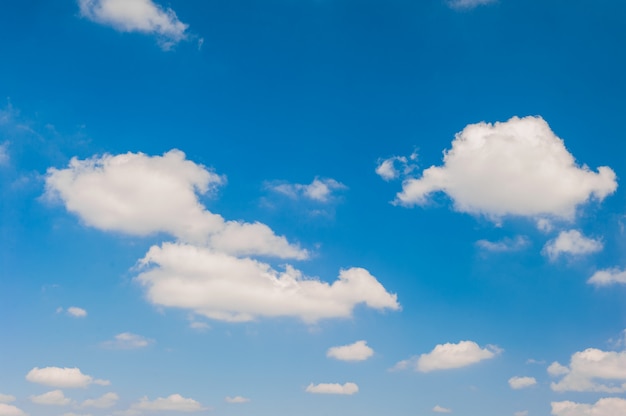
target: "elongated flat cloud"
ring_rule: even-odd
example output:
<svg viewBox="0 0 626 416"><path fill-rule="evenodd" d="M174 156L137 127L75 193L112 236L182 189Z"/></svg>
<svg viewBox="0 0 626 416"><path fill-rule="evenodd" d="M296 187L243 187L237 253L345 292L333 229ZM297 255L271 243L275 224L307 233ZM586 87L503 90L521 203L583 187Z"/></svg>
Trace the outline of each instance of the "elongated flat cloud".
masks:
<svg viewBox="0 0 626 416"><path fill-rule="evenodd" d="M272 191L282 194L294 199L304 198L323 203L328 202L333 195L333 192L348 189L345 185L331 178L316 178L309 184L301 184L279 183L268 185L268 188Z"/></svg>
<svg viewBox="0 0 626 416"><path fill-rule="evenodd" d="M353 395L359 391L358 385L351 382L343 384L335 383L326 383L314 384L312 383L308 385L305 391L309 393L318 394L325 394L348 395Z"/></svg>
<svg viewBox="0 0 626 416"><path fill-rule="evenodd" d="M141 410L158 411L194 412L205 410L205 408L198 402L190 398L185 398L179 394L173 394L165 398L160 397L151 402L147 397L143 397L139 402L132 405L131 409Z"/></svg>
<svg viewBox="0 0 626 416"><path fill-rule="evenodd" d="M137 349L144 348L154 343L154 340L147 338L143 336L127 332L115 335L113 340L103 342L102 345L103 347L113 349Z"/></svg>
<svg viewBox="0 0 626 416"><path fill-rule="evenodd" d="M457 211L478 215L484 215L497 221L506 215L538 218L543 217L555 217L567 220L573 219L578 206L592 199L602 200L617 189L616 174L608 167L600 167L596 173L584 165L580 168L561 140L553 133L547 123L540 117L513 118L505 122L471 124L455 136L451 149L444 152L443 165L430 167L422 172L421 178L412 178L404 180L401 192L397 194L396 203L407 206L427 204L432 193L443 192L451 198Z"/></svg>
<svg viewBox="0 0 626 416"><path fill-rule="evenodd" d="M135 279L147 290L146 298L156 305L189 309L200 315L213 319L227 321L248 321L260 317L293 316L310 323L327 318L346 318L351 316L353 308L360 303L375 309L399 309L396 295L388 293L382 285L365 269L353 268L341 271L338 279L331 284L314 279L304 277L301 272L288 265L283 273L274 270L267 264L248 258L239 258L205 248L182 244L165 243L161 246L152 246L140 263L144 270Z"/></svg>
<svg viewBox="0 0 626 416"><path fill-rule="evenodd" d="M42 405L65 406L72 403L71 399L65 397L63 392L60 390L55 390L39 395L31 396L30 400L34 403Z"/></svg>
<svg viewBox="0 0 626 416"><path fill-rule="evenodd" d="M594 404L583 404L570 401L552 402L551 405L552 409L551 414L555 416L614 416L626 414L626 400L620 398L614 397L612 398L604 398L600 399Z"/></svg>
<svg viewBox="0 0 626 416"><path fill-rule="evenodd" d="M19 408L15 406L4 403L0 403L0 416L27 416L29 415Z"/></svg>
<svg viewBox="0 0 626 416"><path fill-rule="evenodd" d="M92 384L103 385L108 385L111 383L107 380L95 379L91 376L83 374L79 368L71 368L49 367L41 368L35 367L26 375L26 379L31 382L59 388L84 388Z"/></svg>
<svg viewBox="0 0 626 416"><path fill-rule="evenodd" d="M588 279L587 283L597 286L607 286L617 284L626 284L626 271L618 268L612 268L610 269L600 270L596 272Z"/></svg>
<svg viewBox="0 0 626 416"><path fill-rule="evenodd" d="M361 340L352 344L328 348L327 357L333 358L344 361L363 361L368 359L374 354L374 350L368 346L366 341Z"/></svg>
<svg viewBox="0 0 626 416"><path fill-rule="evenodd" d="M79 318L83 318L87 316L87 312L85 309L78 307L72 306L67 309L67 314L73 317Z"/></svg>
<svg viewBox="0 0 626 416"><path fill-rule="evenodd" d="M497 2L497 0L448 0L448 4L451 8L459 10L467 9L471 9L475 8L479 6L491 4Z"/></svg>
<svg viewBox="0 0 626 416"><path fill-rule="evenodd" d="M511 378L508 381L509 386L513 389L521 389L530 387L536 385L537 383L536 379L533 377L521 377L515 376Z"/></svg>
<svg viewBox="0 0 626 416"><path fill-rule="evenodd" d="M115 405L119 399L119 396L115 393L111 392L103 395L97 398L93 399L88 399L82 402L81 407L109 408Z"/></svg>
<svg viewBox="0 0 626 416"><path fill-rule="evenodd" d="M414 365L415 371L427 372L465 367L488 359L494 358L501 350L493 346L489 346L482 348L473 341L462 341L456 344L452 343L439 344L430 352L421 355L416 359L405 360L397 363L394 369L401 370Z"/></svg>
<svg viewBox="0 0 626 416"><path fill-rule="evenodd" d="M187 37L186 32L188 25L181 22L171 8L164 9L150 0L79 0L80 13L84 17L95 22L112 27L120 32L138 32L146 34L156 35L161 47L166 50Z"/></svg>
<svg viewBox="0 0 626 416"><path fill-rule="evenodd" d="M561 392L566 391L618 393L626 391L626 351L621 352L603 351L592 347L581 352L576 352L571 356L570 365L567 367L555 362L548 369L549 374L553 376L564 375L560 381L551 383L552 390Z"/></svg>
<svg viewBox="0 0 626 416"><path fill-rule="evenodd" d="M250 402L250 399L245 397L239 396L230 397L232 396L228 396L224 398L226 402L232 404L240 404Z"/></svg>
<svg viewBox="0 0 626 416"><path fill-rule="evenodd" d="M547 242L542 252L547 255L550 260L554 261L560 256L564 254L575 256L588 254L600 251L603 247L603 243L599 240L594 239L583 236L579 231L575 230L561 232L554 240Z"/></svg>
<svg viewBox="0 0 626 416"><path fill-rule="evenodd" d="M514 238L505 238L501 240L497 241L479 240L476 242L476 246L483 250L498 253L519 251L529 246L530 242L528 238L524 236L517 236Z"/></svg>
<svg viewBox="0 0 626 416"><path fill-rule="evenodd" d="M67 169L49 169L46 178L46 196L63 201L67 210L79 216L87 225L106 231L115 231L138 236L142 236L163 232L171 235L182 241L205 245L236 255L261 255L288 258L304 259L309 255L306 251L288 243L285 237L275 235L269 227L260 223L246 223L235 221L226 221L219 215L210 212L198 201L198 195L209 193L224 183L226 179L186 159L184 153L178 150L172 150L161 156L150 156L140 153L130 153L118 155L105 155L85 160L72 159Z"/></svg>
<svg viewBox="0 0 626 416"><path fill-rule="evenodd" d="M451 409L443 407L439 405L437 405L433 407L432 411L438 413L451 413L452 411Z"/></svg>

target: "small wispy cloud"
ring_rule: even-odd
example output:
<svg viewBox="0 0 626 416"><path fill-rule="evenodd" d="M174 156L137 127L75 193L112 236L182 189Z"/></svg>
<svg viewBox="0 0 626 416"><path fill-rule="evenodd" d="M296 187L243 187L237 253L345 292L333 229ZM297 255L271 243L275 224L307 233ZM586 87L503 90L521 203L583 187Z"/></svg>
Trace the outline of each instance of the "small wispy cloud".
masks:
<svg viewBox="0 0 626 416"><path fill-rule="evenodd" d="M232 404L240 404L250 402L250 399L245 397L239 396L230 397L232 396L228 396L224 398L226 402Z"/></svg>
<svg viewBox="0 0 626 416"><path fill-rule="evenodd" d="M476 8L476 7L496 3L498 0L449 0L447 3L450 8L457 10L464 10Z"/></svg>
<svg viewBox="0 0 626 416"><path fill-rule="evenodd" d="M518 251L522 250L530 245L530 242L528 238L524 236L517 236L514 238L508 238L508 237L498 241L478 240L475 244L476 246L485 251L500 253L505 252L511 252Z"/></svg>
<svg viewBox="0 0 626 416"><path fill-rule="evenodd" d="M146 337L128 332L115 335L113 340L106 341L101 344L104 348L115 349L137 349L144 348L154 343L154 340L146 338Z"/></svg>
<svg viewBox="0 0 626 416"><path fill-rule="evenodd" d="M285 195L293 199L306 199L321 203L329 202L332 198L335 192L347 189L347 186L331 178L321 178L317 177L309 184L288 183L280 182L274 182L266 184L267 189L280 194Z"/></svg>

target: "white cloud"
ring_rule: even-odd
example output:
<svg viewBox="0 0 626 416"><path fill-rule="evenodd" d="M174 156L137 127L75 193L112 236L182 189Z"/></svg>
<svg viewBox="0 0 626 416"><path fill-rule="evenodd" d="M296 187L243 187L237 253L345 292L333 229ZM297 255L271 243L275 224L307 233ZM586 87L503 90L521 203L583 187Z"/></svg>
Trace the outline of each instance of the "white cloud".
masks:
<svg viewBox="0 0 626 416"><path fill-rule="evenodd" d="M226 402L232 404L238 404L250 402L250 400L251 399L240 396L236 396L232 397L228 396L224 398Z"/></svg>
<svg viewBox="0 0 626 416"><path fill-rule="evenodd" d="M315 177L311 184L297 184L281 183L272 185L268 185L268 189L288 196L293 199L304 198L323 203L328 202L333 195L333 192L348 189L345 185L333 179L327 178L322 178L322 179Z"/></svg>
<svg viewBox="0 0 626 416"><path fill-rule="evenodd" d="M203 195L213 191L225 183L225 179L202 166L185 159L185 154L178 150L172 150L161 156L150 156L140 153L130 153L118 155L105 155L85 160L72 159L67 169L49 168L46 177L46 194L49 198L61 200L69 211L79 216L87 225L106 231L117 231L132 235L142 236L165 232L184 242L206 245L235 255L259 255L300 259L308 257L307 251L289 243L284 236L278 236L265 224L226 221L219 215L210 212L198 201L198 194Z"/></svg>
<svg viewBox="0 0 626 416"><path fill-rule="evenodd" d="M154 343L154 340L135 334L127 332L115 335L113 340L107 341L102 343L102 346L106 348L117 349L135 349L144 348Z"/></svg>
<svg viewBox="0 0 626 416"><path fill-rule="evenodd" d="M63 392L60 390L55 390L40 395L34 396L30 396L30 400L34 403L42 405L47 405L64 406L68 405L72 403L71 399L65 397Z"/></svg>
<svg viewBox="0 0 626 416"><path fill-rule="evenodd" d="M87 312L85 309L78 307L72 306L67 309L67 314L73 317L82 318L87 316Z"/></svg>
<svg viewBox="0 0 626 416"><path fill-rule="evenodd" d="M551 383L552 390L559 391L597 392L616 393L626 392L626 351L621 352L603 351L592 347L581 352L577 352L572 355L569 367L563 366L555 362L547 369L552 376L565 375L560 381Z"/></svg>
<svg viewBox="0 0 626 416"><path fill-rule="evenodd" d="M284 272L277 272L267 264L248 258L238 258L204 248L181 244L165 243L160 246L153 246L139 263L145 270L136 277L136 281L146 288L148 300L156 305L188 309L212 319L228 321L249 321L259 317L294 316L311 323L323 318L343 318L350 317L355 306L362 303L371 308L396 310L400 308L395 294L390 294L366 269L354 268L340 271L339 278L331 284L303 276L301 272L287 265Z"/></svg>
<svg viewBox="0 0 626 416"><path fill-rule="evenodd" d="M475 243L479 248L486 251L495 252L510 252L522 250L530 245L530 242L527 237L523 236L517 236L513 239L509 238L505 238L499 241L494 242L486 240L479 240Z"/></svg>
<svg viewBox="0 0 626 416"><path fill-rule="evenodd" d="M86 18L95 22L112 27L121 32L137 32L156 35L160 45L163 49L168 50L177 43L187 37L186 31L189 26L181 22L171 8L164 9L150 0L78 0L81 15Z"/></svg>
<svg viewBox="0 0 626 416"><path fill-rule="evenodd" d="M457 211L486 216L496 221L507 215L538 218L553 217L569 220L574 218L577 207L593 198L601 200L616 190L617 186L615 173L608 167L599 167L597 173L592 171L586 166L579 167L560 139L551 130L547 123L540 117L512 118L505 122L471 124L455 136L451 149L444 153L443 166L433 166L423 171L421 179L411 178L404 181L402 191L397 194L396 203L408 206L427 204L430 194L444 191L454 202L454 206Z"/></svg>
<svg viewBox="0 0 626 416"><path fill-rule="evenodd" d="M533 377L522 377L514 376L507 381L512 389L521 389L530 387L536 385L537 383L536 379Z"/></svg>
<svg viewBox="0 0 626 416"><path fill-rule="evenodd" d="M3 403L0 403L0 416L27 416L29 415L17 407L15 406Z"/></svg>
<svg viewBox="0 0 626 416"><path fill-rule="evenodd" d="M442 413L451 413L452 411L451 409L443 407L439 405L435 405L432 410L433 412Z"/></svg>
<svg viewBox="0 0 626 416"><path fill-rule="evenodd" d="M115 393L109 392L96 399L88 399L82 402L81 407L108 408L114 406L119 399L119 396Z"/></svg>
<svg viewBox="0 0 626 416"><path fill-rule="evenodd" d="M0 403L10 403L16 400L15 396L4 394L0 394Z"/></svg>
<svg viewBox="0 0 626 416"><path fill-rule="evenodd" d="M587 280L587 283L597 286L607 286L615 284L626 284L626 271L618 268L613 268L609 269L601 270L595 272L592 277Z"/></svg>
<svg viewBox="0 0 626 416"><path fill-rule="evenodd" d="M582 404L569 401L553 402L551 403L552 409L551 414L555 416L614 416L626 414L626 400L614 397L615 398L604 398L600 399L594 404Z"/></svg>
<svg viewBox="0 0 626 416"><path fill-rule="evenodd" d="M344 361L363 361L368 359L374 354L374 350L368 346L366 341L361 340L351 344L342 346L330 347L327 352L327 357L333 358Z"/></svg>
<svg viewBox="0 0 626 416"><path fill-rule="evenodd" d="M450 343L437 345L430 353L420 355L416 363L416 370L422 372L459 368L471 365L487 359L494 358L501 350L493 346L489 346L482 348L473 341L462 341L456 344Z"/></svg>
<svg viewBox="0 0 626 416"><path fill-rule="evenodd" d="M132 405L131 409L141 410L162 411L193 412L205 410L200 403L190 398L185 398L178 394L173 394L164 399L160 397L151 402L147 397L143 397L139 402Z"/></svg>
<svg viewBox="0 0 626 416"><path fill-rule="evenodd" d="M419 167L414 163L410 163L416 161L418 157L417 153L415 152L408 157L402 156L395 156L378 161L378 165L375 171L383 180L388 181L396 179L402 176L406 176Z"/></svg>
<svg viewBox="0 0 626 416"><path fill-rule="evenodd" d="M334 383L326 383L314 384L312 383L307 386L306 392L316 394L327 394L348 395L352 395L358 392L359 390L358 386L354 383L349 382L344 384Z"/></svg>
<svg viewBox="0 0 626 416"><path fill-rule="evenodd" d="M497 2L497 0L448 0L448 4L451 8L460 10L463 9L472 9L479 6L484 5L492 4Z"/></svg>
<svg viewBox="0 0 626 416"><path fill-rule="evenodd" d="M59 388L84 388L91 384L106 385L110 384L108 380L95 379L91 376L83 374L79 368L71 368L49 367L41 368L35 367L27 374L26 379L31 382Z"/></svg>
<svg viewBox="0 0 626 416"><path fill-rule="evenodd" d="M557 238L547 242L543 249L543 253L547 255L551 261L555 261L561 254L577 255L581 255L593 253L602 250L604 244L599 240L592 239L584 236L577 230L572 230L568 231L562 231L557 237Z"/></svg>

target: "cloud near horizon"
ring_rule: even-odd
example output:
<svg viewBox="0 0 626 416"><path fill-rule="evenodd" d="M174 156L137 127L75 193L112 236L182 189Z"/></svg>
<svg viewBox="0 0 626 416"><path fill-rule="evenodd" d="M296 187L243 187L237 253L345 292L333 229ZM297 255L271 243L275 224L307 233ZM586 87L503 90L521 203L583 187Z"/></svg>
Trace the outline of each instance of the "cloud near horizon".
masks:
<svg viewBox="0 0 626 416"><path fill-rule="evenodd" d="M596 173L584 165L580 168L561 140L553 133L548 124L540 117L514 117L505 122L470 124L455 136L451 149L444 151L443 166L433 166L423 171L421 178L409 178L403 182L402 191L397 194L395 203L408 207L428 204L431 194L442 191L452 199L456 211L483 216L498 222L505 216L530 217L536 219L543 217L553 217L563 220L573 220L577 207L593 199L601 201L617 189L616 174L610 167L601 166Z"/></svg>

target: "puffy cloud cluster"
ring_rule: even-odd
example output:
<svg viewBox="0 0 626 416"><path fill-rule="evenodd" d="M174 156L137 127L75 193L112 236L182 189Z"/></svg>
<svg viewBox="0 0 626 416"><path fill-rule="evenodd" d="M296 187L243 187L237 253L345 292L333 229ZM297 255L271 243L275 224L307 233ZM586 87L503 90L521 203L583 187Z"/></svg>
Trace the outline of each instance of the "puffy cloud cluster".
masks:
<svg viewBox="0 0 626 416"><path fill-rule="evenodd" d="M617 393L626 391L626 352L603 351L592 347L581 352L576 352L571 356L570 365L566 367L556 362L549 366L548 373L553 376L564 376L561 380L550 385L553 391L561 391L596 392Z"/></svg>
<svg viewBox="0 0 626 416"><path fill-rule="evenodd" d="M306 392L316 394L325 394L348 395L353 395L359 391L358 385L352 382L348 382L342 385L338 383L325 383L315 384L311 383L306 389Z"/></svg>
<svg viewBox="0 0 626 416"><path fill-rule="evenodd" d="M481 348L478 344L472 341L461 341L458 343L447 343L437 345L431 352L422 354L418 357L398 362L391 370L403 370L411 367L420 372L427 372L465 367L479 362L485 360L493 358L503 350L490 345L485 348Z"/></svg>
<svg viewBox="0 0 626 416"><path fill-rule="evenodd" d="M599 167L597 173L584 166L579 166L566 148L562 140L554 134L547 123L540 117L514 117L505 122L470 124L455 136L451 149L444 153L443 166L433 166L423 171L421 178L410 178L403 181L402 191L397 194L396 203L408 206L427 204L430 195L436 192L443 192L451 198L457 211L486 216L496 220L508 215L538 218L543 217L554 217L570 220L574 217L577 207L593 198L601 201L617 189L616 176L613 170L605 166Z"/></svg>
<svg viewBox="0 0 626 416"><path fill-rule="evenodd" d="M548 256L549 259L553 261L563 254L574 255L581 255L593 253L602 250L604 244L599 240L592 239L584 236L577 230L571 230L569 231L563 231L554 239L547 242L543 249L543 253Z"/></svg>
<svg viewBox="0 0 626 416"><path fill-rule="evenodd" d="M137 281L147 289L147 299L157 305L190 309L196 313L216 320L235 321L247 321L260 317L295 316L307 322L314 322L320 319L350 317L353 309L357 305L363 303L372 308L398 310L397 295L390 294L366 269L354 268L341 271L338 279L331 284L303 276L301 272L288 265L284 272L278 272L269 265L250 258L239 258L205 248L182 244L164 243L161 247L153 246L140 263L148 269L137 275Z"/></svg>
<svg viewBox="0 0 626 416"><path fill-rule="evenodd" d="M109 408L115 405L118 400L119 400L119 396L115 393L109 392L97 398L93 399L88 399L82 402L81 407L88 407L101 408L101 409L105 408Z"/></svg>
<svg viewBox="0 0 626 416"><path fill-rule="evenodd" d="M72 400L64 396L64 393L60 390L55 390L39 395L31 396L30 400L34 403L42 405L65 406L71 404Z"/></svg>
<svg viewBox="0 0 626 416"><path fill-rule="evenodd" d="M601 270L595 272L586 282L595 286L607 286L615 284L626 284L626 271L618 268L613 268L609 269Z"/></svg>
<svg viewBox="0 0 626 416"><path fill-rule="evenodd" d="M626 414L626 400L619 398L602 398L594 404L583 404L570 401L552 402L551 405L552 409L551 414L555 416L613 416Z"/></svg>
<svg viewBox="0 0 626 416"><path fill-rule="evenodd" d="M351 344L342 346L330 347L327 352L327 357L333 358L344 361L363 361L368 359L374 354L374 350L368 346L366 340L361 340Z"/></svg>
<svg viewBox="0 0 626 416"><path fill-rule="evenodd" d="M394 156L383 160L379 160L378 165L375 171L383 180L388 181L399 178L399 177L408 175L418 167L415 163L418 157L416 151L407 158L406 156Z"/></svg>
<svg viewBox="0 0 626 416"><path fill-rule="evenodd" d="M103 385L108 385L111 383L107 380L95 379L91 376L83 374L79 368L71 368L49 367L41 368L35 367L26 375L26 379L31 382L59 388L84 388L92 384Z"/></svg>
<svg viewBox="0 0 626 416"><path fill-rule="evenodd" d="M78 0L80 12L83 17L95 22L112 27L121 32L138 32L156 35L162 48L166 50L187 37L186 31L189 26L181 22L171 8L164 9L150 0Z"/></svg>

